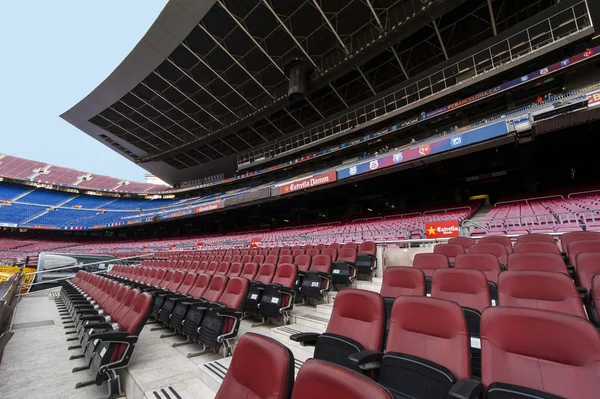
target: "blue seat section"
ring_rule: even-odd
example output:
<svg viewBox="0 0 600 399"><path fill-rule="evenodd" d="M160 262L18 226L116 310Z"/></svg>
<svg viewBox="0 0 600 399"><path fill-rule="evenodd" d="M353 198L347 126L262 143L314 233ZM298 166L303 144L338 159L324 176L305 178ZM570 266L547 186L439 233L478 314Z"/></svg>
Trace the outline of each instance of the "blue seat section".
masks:
<svg viewBox="0 0 600 399"><path fill-rule="evenodd" d="M108 209L117 209L121 210L130 209L134 210L135 209L139 209L148 203L148 200L132 199L117 199L117 200L108 204L103 208Z"/></svg>
<svg viewBox="0 0 600 399"><path fill-rule="evenodd" d="M26 205L18 204L14 204L8 205L0 205L0 221L3 223L22 223L28 219L44 211L48 207L42 206Z"/></svg>
<svg viewBox="0 0 600 399"><path fill-rule="evenodd" d="M94 211L88 211L76 209L64 209L60 208L55 210L52 210L30 221L28 224L39 225L58 226L80 226L79 221L86 218L95 213Z"/></svg>
<svg viewBox="0 0 600 399"><path fill-rule="evenodd" d="M177 199L156 199L154 200L146 201L138 206L139 209L150 209L166 207L171 206L181 201Z"/></svg>
<svg viewBox="0 0 600 399"><path fill-rule="evenodd" d="M103 208L103 206L115 200L115 198L105 197L99 196L81 195L76 197L61 206L68 207L80 206L83 208L92 209L96 209Z"/></svg>
<svg viewBox="0 0 600 399"><path fill-rule="evenodd" d="M0 185L0 200L11 200L20 195L34 188L32 187L1 182Z"/></svg>
<svg viewBox="0 0 600 399"><path fill-rule="evenodd" d="M49 190L41 189L37 189L30 193L19 199L19 202L35 204L50 205L57 205L76 195L76 194L58 191Z"/></svg>
<svg viewBox="0 0 600 399"><path fill-rule="evenodd" d="M85 220L80 220L77 225L88 227L93 227L97 225L105 225L120 222L127 222L121 218L128 216L133 216L138 214L138 212L111 212L109 211L105 213L88 215Z"/></svg>

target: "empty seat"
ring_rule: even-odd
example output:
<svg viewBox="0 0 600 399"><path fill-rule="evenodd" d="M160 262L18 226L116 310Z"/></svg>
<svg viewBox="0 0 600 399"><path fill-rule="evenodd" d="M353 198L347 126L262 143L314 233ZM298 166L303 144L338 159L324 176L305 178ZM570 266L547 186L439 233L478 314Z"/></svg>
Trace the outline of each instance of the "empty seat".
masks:
<svg viewBox="0 0 600 399"><path fill-rule="evenodd" d="M491 254L497 257L499 262L501 266L505 267L507 265L508 257L508 253L505 246L501 244L491 242L493 243L477 243L470 247L469 252L470 254L475 253L486 253Z"/></svg>
<svg viewBox="0 0 600 399"><path fill-rule="evenodd" d="M278 264L287 263L294 263L294 257L291 255L282 255L279 257Z"/></svg>
<svg viewBox="0 0 600 399"><path fill-rule="evenodd" d="M242 264L238 262L231 264L227 273L227 276L230 277L238 277L241 275L242 271Z"/></svg>
<svg viewBox="0 0 600 399"><path fill-rule="evenodd" d="M554 239L551 235L547 234L537 233L531 233L529 234L523 234L518 236L517 239L517 243L540 242L556 243Z"/></svg>
<svg viewBox="0 0 600 399"><path fill-rule="evenodd" d="M331 273L332 263L330 257L326 255L317 255L312 261L311 267L305 274L302 279L301 286L301 293L303 297L310 298L316 300L320 300L326 292L330 290L331 282Z"/></svg>
<svg viewBox="0 0 600 399"><path fill-rule="evenodd" d="M450 391L457 382L471 377L469 346L469 336L463 312L460 306L454 302L434 298L410 296L402 296L397 298L392 309L389 333L384 353L374 353L364 352L350 355L351 362L366 370L379 366L378 383L394 392L394 398L448 398Z"/></svg>
<svg viewBox="0 0 600 399"><path fill-rule="evenodd" d="M386 389L372 380L365 376L331 363L315 359L309 359L301 367L296 380L292 394L291 399L317 399L334 398L357 399L394 399L393 395Z"/></svg>
<svg viewBox="0 0 600 399"><path fill-rule="evenodd" d="M431 283L431 278L433 275L433 273L436 269L449 268L450 266L448 258L444 255L440 254L428 253L419 253L414 256L413 261L413 267L422 270L425 275L426 279L427 287L427 293L431 292L430 291Z"/></svg>
<svg viewBox="0 0 600 399"><path fill-rule="evenodd" d="M230 264L226 262L221 262L218 267L216 271L215 270L215 275L228 275Z"/></svg>
<svg viewBox="0 0 600 399"><path fill-rule="evenodd" d="M297 266L290 264L283 264L278 266L273 279L271 283L266 285L262 294L259 306L260 315L269 321L279 322L283 319L283 324L288 324L289 316L288 312L292 309L296 292L294 288L297 280Z"/></svg>
<svg viewBox="0 0 600 399"><path fill-rule="evenodd" d="M513 251L513 246L511 241L509 237L505 236L497 236L491 235L493 236L485 236L479 239L479 243L497 243L502 245L506 247L507 253L512 253Z"/></svg>
<svg viewBox="0 0 600 399"><path fill-rule="evenodd" d="M497 257L491 254L483 253L480 254L476 253L469 253L457 256L456 258L454 267L457 269L465 269L478 270L484 273L488 281L492 283L496 286L498 282L498 277L501 271L500 264Z"/></svg>
<svg viewBox="0 0 600 399"><path fill-rule="evenodd" d="M219 267L219 263L215 261L213 261L209 263L205 273L212 275L214 275Z"/></svg>
<svg viewBox="0 0 600 399"><path fill-rule="evenodd" d="M267 255L265 259L265 263L269 263L276 264L278 263L278 256L276 255Z"/></svg>
<svg viewBox="0 0 600 399"><path fill-rule="evenodd" d="M350 285L356 278L357 274L356 265L357 253L355 248L349 247L344 247L338 251L338 259L332 264L332 282L338 291L339 290Z"/></svg>
<svg viewBox="0 0 600 399"><path fill-rule="evenodd" d="M541 241L539 242L533 241L535 242L518 242L514 247L514 253L546 253L555 254L560 256L561 252L557 245L553 242L545 242Z"/></svg>
<svg viewBox="0 0 600 399"><path fill-rule="evenodd" d="M290 263L294 263L298 268L299 273L303 274L307 272L310 268L311 264L311 257L308 255L302 254L295 257L294 262L288 262ZM284 262L280 262L281 265Z"/></svg>
<svg viewBox="0 0 600 399"><path fill-rule="evenodd" d="M303 249L299 248L300 249L295 249L292 251L292 255L295 257L299 256L300 255L304 255L305 251Z"/></svg>
<svg viewBox="0 0 600 399"><path fill-rule="evenodd" d="M579 240L577 241L570 241L568 245L568 259L571 265L577 268L577 257L580 253L593 252L600 252L600 240Z"/></svg>
<svg viewBox="0 0 600 399"><path fill-rule="evenodd" d="M328 361L357 371L361 370L357 366L349 361L348 356L361 351L381 351L383 346L383 335L385 324L385 319L383 298L378 293L349 288L339 292L333 305L332 313L325 333L321 334L315 333L302 333L294 334L289 338L305 346L315 346L314 358Z"/></svg>
<svg viewBox="0 0 600 399"><path fill-rule="evenodd" d="M454 264L456 256L464 253L464 247L460 245L456 244L439 244L434 247L433 253L438 254L442 254L448 257L450 264Z"/></svg>
<svg viewBox="0 0 600 399"><path fill-rule="evenodd" d="M592 278L592 286L590 292L591 313L590 318L596 325L596 326L600 327L600 273Z"/></svg>
<svg viewBox="0 0 600 399"><path fill-rule="evenodd" d="M342 245L338 243L332 243L327 246L327 248L334 249L338 250L342 248Z"/></svg>
<svg viewBox="0 0 600 399"><path fill-rule="evenodd" d="M320 254L320 250L315 248L311 248L306 250L305 254L311 257L311 258L315 256Z"/></svg>
<svg viewBox="0 0 600 399"><path fill-rule="evenodd" d="M499 306L515 306L549 310L559 312L566 313L586 318L581 299L577 289L571 279L566 275L561 273L542 271L507 271L500 274L498 288Z"/></svg>
<svg viewBox="0 0 600 399"><path fill-rule="evenodd" d="M537 253L534 252L530 253L514 253L509 255L508 260L508 270L515 271L546 271L563 273L569 276L569 272L565 263L561 255L549 253Z"/></svg>
<svg viewBox="0 0 600 399"><path fill-rule="evenodd" d="M577 264L576 275L578 283L580 287L584 287L589 292L592 287L592 280L595 275L600 274L600 252L590 252L586 253L580 253L576 258Z"/></svg>
<svg viewBox="0 0 600 399"><path fill-rule="evenodd" d="M255 255L252 259L251 263L256 263L261 264L265 262L265 256L263 255Z"/></svg>
<svg viewBox="0 0 600 399"><path fill-rule="evenodd" d="M600 232L578 231L574 231L576 232L571 232L565 233L560 236L560 241L562 250L569 256L569 250L568 246L571 241L575 241L600 240Z"/></svg>
<svg viewBox="0 0 600 399"><path fill-rule="evenodd" d="M252 261L252 256L250 255L243 255L241 259L241 262L244 264L253 262ZM256 263L255 261L254 263Z"/></svg>
<svg viewBox="0 0 600 399"><path fill-rule="evenodd" d="M481 326L482 382L487 392L487 398L547 398L596 399L600 390L599 366L600 362L600 337L598 331L590 323L583 319L559 313L532 309L504 307L487 308L483 313Z"/></svg>
<svg viewBox="0 0 600 399"><path fill-rule="evenodd" d="M448 240L448 244L453 244L460 245L464 248L465 252L468 252L468 250L475 242L475 240L469 237L453 237L455 238L451 238Z"/></svg>
<svg viewBox="0 0 600 399"><path fill-rule="evenodd" d="M258 315L258 304L259 304L266 285L271 283L275 274L276 268L273 264L264 263L260 267L256 276L250 284L247 295L243 306L243 310L250 315Z"/></svg>
<svg viewBox="0 0 600 399"><path fill-rule="evenodd" d="M292 352L286 347L274 340L262 335L251 333L245 333L238 342L228 370L215 397L217 399L245 398L250 399L289 399L293 384L294 376L294 358ZM270 370L270 373L256 373L256 370Z"/></svg>
<svg viewBox="0 0 600 399"><path fill-rule="evenodd" d="M360 280L364 274L370 281L372 278L372 272L376 269L377 265L376 260L377 248L375 243L371 241L367 241L360 244L356 261L357 273Z"/></svg>
<svg viewBox="0 0 600 399"><path fill-rule="evenodd" d="M327 249L323 249L321 253L324 255L328 255L331 259L332 262L334 262L337 260L338 256L338 250L335 248L325 248Z"/></svg>
<svg viewBox="0 0 600 399"><path fill-rule="evenodd" d="M254 280L256 275L258 272L259 267L257 264L253 263L248 263L243 266L243 268L240 277L246 278L250 281ZM233 268L233 263L232 266Z"/></svg>

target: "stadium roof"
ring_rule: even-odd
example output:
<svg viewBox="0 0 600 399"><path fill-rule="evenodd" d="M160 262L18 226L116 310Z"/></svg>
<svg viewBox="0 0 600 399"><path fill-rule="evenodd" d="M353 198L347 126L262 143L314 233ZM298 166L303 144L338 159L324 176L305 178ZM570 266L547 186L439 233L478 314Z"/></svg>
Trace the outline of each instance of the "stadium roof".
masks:
<svg viewBox="0 0 600 399"><path fill-rule="evenodd" d="M555 0L472 0L288 0L284 1L262 0L171 0L144 37L117 69L97 88L79 103L62 115L64 119L171 184L200 177L235 172L237 155L304 130L351 107L379 95L388 89L506 29L555 3ZM287 98L289 80L284 66L293 57L302 57L309 61L313 69L308 96L293 103Z"/></svg>

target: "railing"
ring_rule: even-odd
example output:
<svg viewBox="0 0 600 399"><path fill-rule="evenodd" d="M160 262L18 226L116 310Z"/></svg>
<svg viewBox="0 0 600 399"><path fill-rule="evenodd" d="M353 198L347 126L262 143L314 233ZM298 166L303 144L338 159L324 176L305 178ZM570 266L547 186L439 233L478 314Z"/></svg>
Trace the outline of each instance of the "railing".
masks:
<svg viewBox="0 0 600 399"><path fill-rule="evenodd" d="M11 279L0 283L0 360L1 362L3 352L6 345L14 333L10 331L12 315L18 301L17 297L23 278L23 266L18 271L12 275Z"/></svg>
<svg viewBox="0 0 600 399"><path fill-rule="evenodd" d="M460 207L457 207L441 209L435 210L425 211L424 210L423 215L430 213L442 212L446 212L454 210L458 210L465 209L472 210L472 207L470 206L464 206Z"/></svg>
<svg viewBox="0 0 600 399"><path fill-rule="evenodd" d="M543 199L559 198L563 200L564 200L564 196L560 195L551 195L549 196L543 196L524 199L518 199L505 201L497 202L495 206L499 205L524 202L528 204L530 200L531 201Z"/></svg>
<svg viewBox="0 0 600 399"><path fill-rule="evenodd" d="M418 81L408 85L380 99L338 117L325 122L320 125L275 143L238 156L237 160L238 168L244 168L255 162L279 156L287 152L351 130L359 126L444 91L496 69L524 56L592 27L591 21L586 1L582 1L560 12L477 53L453 64Z"/></svg>
<svg viewBox="0 0 600 399"><path fill-rule="evenodd" d="M567 198L571 199L571 196L587 194L593 193L597 193L600 192L600 190L598 189L594 190L591 190L579 192L576 192L568 194Z"/></svg>

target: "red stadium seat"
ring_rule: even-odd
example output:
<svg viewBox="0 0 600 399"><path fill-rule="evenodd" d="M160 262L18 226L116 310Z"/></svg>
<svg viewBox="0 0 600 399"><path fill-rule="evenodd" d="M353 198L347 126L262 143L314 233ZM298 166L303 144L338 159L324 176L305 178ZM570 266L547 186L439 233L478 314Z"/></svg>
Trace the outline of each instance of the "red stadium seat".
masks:
<svg viewBox="0 0 600 399"><path fill-rule="evenodd" d="M514 253L548 253L555 254L560 256L561 252L557 245L553 242L534 241L532 242L518 242L514 247Z"/></svg>
<svg viewBox="0 0 600 399"><path fill-rule="evenodd" d="M486 309L483 314L481 327L482 375L482 382L487 392L487 398L499 397L524 398L549 398L542 393L554 395L550 398L596 399L600 390L599 366L600 362L600 334L587 320L560 313L541 310L500 306Z"/></svg>
<svg viewBox="0 0 600 399"><path fill-rule="evenodd" d="M259 267L257 264L253 263L248 263L243 266L243 268L240 277L246 278L250 281L254 280L257 273L258 273ZM232 267L233 269L233 265L232 263Z"/></svg>
<svg viewBox="0 0 600 399"><path fill-rule="evenodd" d="M555 243L554 239L551 235L547 234L537 233L531 233L529 234L523 234L517 237L517 243L540 242L544 242Z"/></svg>
<svg viewBox="0 0 600 399"><path fill-rule="evenodd" d="M337 260L338 256L338 250L335 248L327 248L322 250L322 254L330 256L332 262L334 262Z"/></svg>
<svg viewBox="0 0 600 399"><path fill-rule="evenodd" d="M600 240L600 232L577 231L565 233L560 236L560 240L562 249L566 254L569 259L569 243L573 241L577 241Z"/></svg>
<svg viewBox="0 0 600 399"><path fill-rule="evenodd" d="M229 269L226 275L231 278L232 277L238 277L241 275L242 271L242 264L238 262L236 263L232 263L229 267Z"/></svg>
<svg viewBox="0 0 600 399"><path fill-rule="evenodd" d="M284 325L288 323L289 317L288 312L292 309L296 292L294 288L297 278L297 266L290 264L283 264L278 266L273 279L271 283L266 285L259 305L259 310L262 317L279 323L283 318Z"/></svg>
<svg viewBox="0 0 600 399"><path fill-rule="evenodd" d="M600 240L579 240L577 241L570 241L568 245L568 257L570 264L577 268L577 256L581 253L596 252L600 252Z"/></svg>
<svg viewBox="0 0 600 399"><path fill-rule="evenodd" d="M433 273L436 269L449 268L450 266L447 256L441 254L427 253L419 253L414 256L413 261L413 267L422 270L425 275L426 279L427 287L427 293L431 292L430 291L431 285L431 278L433 275Z"/></svg>
<svg viewBox="0 0 600 399"><path fill-rule="evenodd" d="M311 256L311 258L315 256L320 254L320 250L315 248L311 248L306 250L306 255Z"/></svg>
<svg viewBox="0 0 600 399"><path fill-rule="evenodd" d="M497 286L498 276L500 274L501 270L500 264L497 257L491 254L483 253L480 254L476 253L471 253L467 254L457 255L454 266L457 269L465 269L478 270L482 272L486 275L487 280Z"/></svg>
<svg viewBox="0 0 600 399"><path fill-rule="evenodd" d="M276 269L276 265L265 263L260 266L254 279L250 284L244 304L243 309L247 314L257 316L259 312L258 307L263 293L267 285L271 283L275 275Z"/></svg>
<svg viewBox="0 0 600 399"><path fill-rule="evenodd" d="M506 249L509 254L513 252L513 246L511 241L509 237L505 236L485 236L481 238L480 237L479 243L497 243L503 245Z"/></svg>
<svg viewBox="0 0 600 399"><path fill-rule="evenodd" d="M497 257L499 262L501 266L506 266L508 261L508 253L505 246L501 244L497 243L489 242L491 243L478 243L471 246L469 250L469 254L475 253L477 254L486 253L491 254Z"/></svg>
<svg viewBox="0 0 600 399"><path fill-rule="evenodd" d="M509 255L508 260L508 270L515 271L547 271L564 273L569 276L569 272L561 255L549 253L539 253L533 252L531 253L514 253Z"/></svg>
<svg viewBox="0 0 600 399"><path fill-rule="evenodd" d="M590 291L591 315L590 319L596 324L596 326L600 327L600 273L592 278L592 287Z"/></svg>
<svg viewBox="0 0 600 399"><path fill-rule="evenodd" d="M581 253L578 255L576 260L578 265L576 271L576 275L579 286L584 287L589 292L592 288L592 280L595 275L600 274L600 252L589 252L587 253Z"/></svg>
<svg viewBox="0 0 600 399"><path fill-rule="evenodd" d="M348 246L338 250L338 257L337 261L333 263L332 270L332 282L338 291L339 290L352 284L356 278L357 274L356 264L357 256L356 248Z"/></svg>
<svg viewBox="0 0 600 399"><path fill-rule="evenodd" d="M467 253L469 248L475 243L475 240L469 237L453 237L455 238L451 238L448 240L448 244L453 244L460 245L464 248L465 252L466 253Z"/></svg>
<svg viewBox="0 0 600 399"><path fill-rule="evenodd" d="M312 261L311 267L305 274L302 280L301 291L302 296L317 300L321 299L330 288L331 284L331 273L332 263L330 257L326 255L317 255Z"/></svg>
<svg viewBox="0 0 600 399"><path fill-rule="evenodd" d="M448 257L450 264L454 264L456 256L461 255L459 254L464 254L464 247L460 245L456 244L439 244L434 247L433 253L438 254L442 254Z"/></svg>

